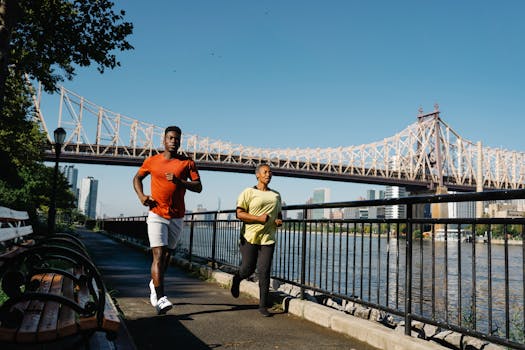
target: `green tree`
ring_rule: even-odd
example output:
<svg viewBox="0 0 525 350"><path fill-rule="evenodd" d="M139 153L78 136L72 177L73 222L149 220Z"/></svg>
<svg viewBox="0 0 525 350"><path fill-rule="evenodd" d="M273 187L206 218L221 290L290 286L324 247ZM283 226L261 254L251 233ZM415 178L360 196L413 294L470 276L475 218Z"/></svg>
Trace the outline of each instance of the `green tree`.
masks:
<svg viewBox="0 0 525 350"><path fill-rule="evenodd" d="M113 11L113 2L106 0L0 0L0 201L0 205L28 211L35 221L37 208L45 212L49 206L52 191L50 183L53 176L53 169L45 166L42 162L43 149L49 146L46 137L41 131L40 125L35 120L35 111L31 102L32 97L25 82L24 74L41 82L46 91L51 92L58 90L58 83L74 77L76 67L96 64L99 72L120 66L113 51L133 49L126 38L132 33L132 24L124 21L124 10L117 13ZM65 178L60 174L57 189L57 208L72 208L74 198L68 188Z"/></svg>
<svg viewBox="0 0 525 350"><path fill-rule="evenodd" d="M88 66L95 63L102 74L106 68L112 69L120 65L115 56L114 50L129 50L133 48L126 38L132 33L133 27L131 23L124 21L125 11L113 11L114 2L106 0L0 0L0 111L3 111L6 81L10 71L20 78L25 72L32 78L41 82L45 90L51 92L57 90L57 84L65 79L71 80L75 74L75 66Z"/></svg>
<svg viewBox="0 0 525 350"><path fill-rule="evenodd" d="M0 166L2 170L0 173L0 179L5 181L12 186L20 186L21 179L17 170L23 167L32 165L34 162L42 158L42 154L46 141L45 137L40 131L39 125L32 121L33 111L32 105L30 100L28 87L22 81L10 76L6 85L6 91L9 97L6 101L5 106L5 112L2 118L0 118Z"/></svg>
<svg viewBox="0 0 525 350"><path fill-rule="evenodd" d="M53 169L47 167L41 162L43 150L47 141L37 122L33 121L34 109L31 103L29 87L21 80L16 78L11 74L8 78L6 84L6 93L10 98L6 99L4 116L0 120L0 169L0 205L29 212L33 225L37 230L38 224L36 212L40 209L46 211L49 206L51 191L50 179L53 175ZM59 179L57 204L63 207L70 207L74 199L73 195L67 192L67 184L65 179L62 175Z"/></svg>

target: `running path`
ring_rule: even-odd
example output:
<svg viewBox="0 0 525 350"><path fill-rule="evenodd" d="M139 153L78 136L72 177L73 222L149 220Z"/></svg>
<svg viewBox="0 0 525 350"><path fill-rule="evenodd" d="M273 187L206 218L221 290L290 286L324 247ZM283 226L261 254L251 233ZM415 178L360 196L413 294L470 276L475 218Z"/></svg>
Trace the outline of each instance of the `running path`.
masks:
<svg viewBox="0 0 525 350"><path fill-rule="evenodd" d="M258 301L242 295L237 299L232 298L229 291L212 282L202 280L191 275L179 268L170 266L166 276L166 293L174 306L166 315L158 316L149 301L149 277L151 257L143 252L115 241L104 235L84 230L78 230L80 235L102 275L110 294L116 298L126 320L126 325L138 350L171 348L184 349L211 349L220 348L243 349L336 349L374 350L374 348L343 335L285 313L276 314L271 317L262 317L257 310Z"/></svg>

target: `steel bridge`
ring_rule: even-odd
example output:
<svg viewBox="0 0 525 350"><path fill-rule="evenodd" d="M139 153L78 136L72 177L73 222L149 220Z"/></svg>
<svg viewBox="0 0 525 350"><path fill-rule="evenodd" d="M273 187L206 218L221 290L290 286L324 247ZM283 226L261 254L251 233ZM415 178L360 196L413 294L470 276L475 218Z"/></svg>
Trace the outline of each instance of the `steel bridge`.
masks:
<svg viewBox="0 0 525 350"><path fill-rule="evenodd" d="M440 118L439 106L435 105L433 112L425 113L420 109L416 121L397 134L379 141L361 145L332 148L285 149L252 147L188 134L183 135L180 152L194 159L200 169L226 172L251 173L256 165L262 162L271 164L275 175L304 178L386 185L403 186L414 189L434 189L438 186L457 191L481 191L485 189L519 189L525 187L525 152L486 147L463 138ZM92 102L77 94L62 87L60 93L58 125L66 129L68 137L62 147L61 159L65 162L116 165L139 166L146 157L163 151L163 128L113 112ZM54 160L55 154L52 137L40 108L40 93L34 92L34 103L37 117L49 140L49 147L45 152L45 160Z"/></svg>

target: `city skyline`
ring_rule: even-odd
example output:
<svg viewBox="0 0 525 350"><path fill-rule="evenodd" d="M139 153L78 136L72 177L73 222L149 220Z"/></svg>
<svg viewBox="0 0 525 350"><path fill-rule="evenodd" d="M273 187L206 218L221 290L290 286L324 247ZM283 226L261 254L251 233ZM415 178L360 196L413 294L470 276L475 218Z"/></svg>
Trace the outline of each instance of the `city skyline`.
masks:
<svg viewBox="0 0 525 350"><path fill-rule="evenodd" d="M78 170L74 164L60 167L61 171L66 178L77 200L77 207L80 212L92 218L98 218L147 215L148 210L145 206L142 212L134 215L127 215L123 212L113 215L109 215L104 210L104 206L98 199L98 187L101 182L92 176L86 176L82 178L80 188L76 187L78 176ZM404 206L393 205L389 206L354 208L347 208L339 210L323 209L314 209L309 211L308 216L313 219L353 219L357 218L366 219L385 218L389 219L404 218L406 214ZM404 197L411 194L403 187L393 186L377 186L365 185L362 194L357 193L356 197L345 201L372 200ZM492 217L522 217L525 213L525 200L516 200L509 203L488 203L483 210ZM475 202L462 202L460 203L449 203L444 210L448 218L468 217L476 217ZM315 204L335 202L330 200L331 191L330 187L311 188L311 195L302 203L292 203L295 204ZM196 203L194 207L187 207L187 212L195 213L219 210L234 210L234 205L230 208L221 207L221 198L219 197L215 207L207 207L202 203ZM431 217L430 207L424 209L422 213L425 217ZM452 194L458 192L448 191ZM282 206L287 206L285 201Z"/></svg>

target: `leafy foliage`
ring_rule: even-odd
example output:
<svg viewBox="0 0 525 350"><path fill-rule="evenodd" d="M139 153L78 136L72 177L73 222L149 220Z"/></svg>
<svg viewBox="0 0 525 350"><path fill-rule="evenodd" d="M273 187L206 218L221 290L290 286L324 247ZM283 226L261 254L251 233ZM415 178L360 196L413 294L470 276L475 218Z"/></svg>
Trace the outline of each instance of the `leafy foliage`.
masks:
<svg viewBox="0 0 525 350"><path fill-rule="evenodd" d="M46 141L44 136L39 129L39 125L32 121L30 117L33 115L34 111L32 107L28 90L22 81L10 76L7 81L6 90L8 97L5 102L4 115L0 120L0 165L2 169L0 173L0 180L5 181L9 186L17 187L22 185L19 170L25 167L29 167L33 165L35 161L41 159L43 149Z"/></svg>
<svg viewBox="0 0 525 350"><path fill-rule="evenodd" d="M114 3L107 0L77 0L73 1L59 0L20 0L19 5L19 16L13 29L10 47L10 64L14 65L15 70L28 73L30 77L41 82L47 91L55 91L58 83L66 78L71 80L75 74L75 65L82 66L88 66L94 63L98 65L98 69L102 74L106 68L112 69L120 65L113 51L118 50L129 50L133 48L126 38L132 33L133 25L129 22L124 21L125 11L113 12Z"/></svg>
<svg viewBox="0 0 525 350"><path fill-rule="evenodd" d="M54 168L46 167L42 162L42 151L49 146L46 137L40 130L40 125L35 121L30 92L25 84L24 74L42 83L45 90L49 92L57 91L59 82L74 77L76 68L96 64L98 69L102 74L106 68L112 69L120 65L113 51L129 50L133 48L126 39L132 32L133 27L131 23L124 21L124 11L113 12L114 3L107 0L0 0L0 170L0 205L15 209L28 211L35 223L37 208L45 212L50 205ZM74 207L74 195L69 191L67 181L60 172L57 183L57 208L69 209Z"/></svg>

